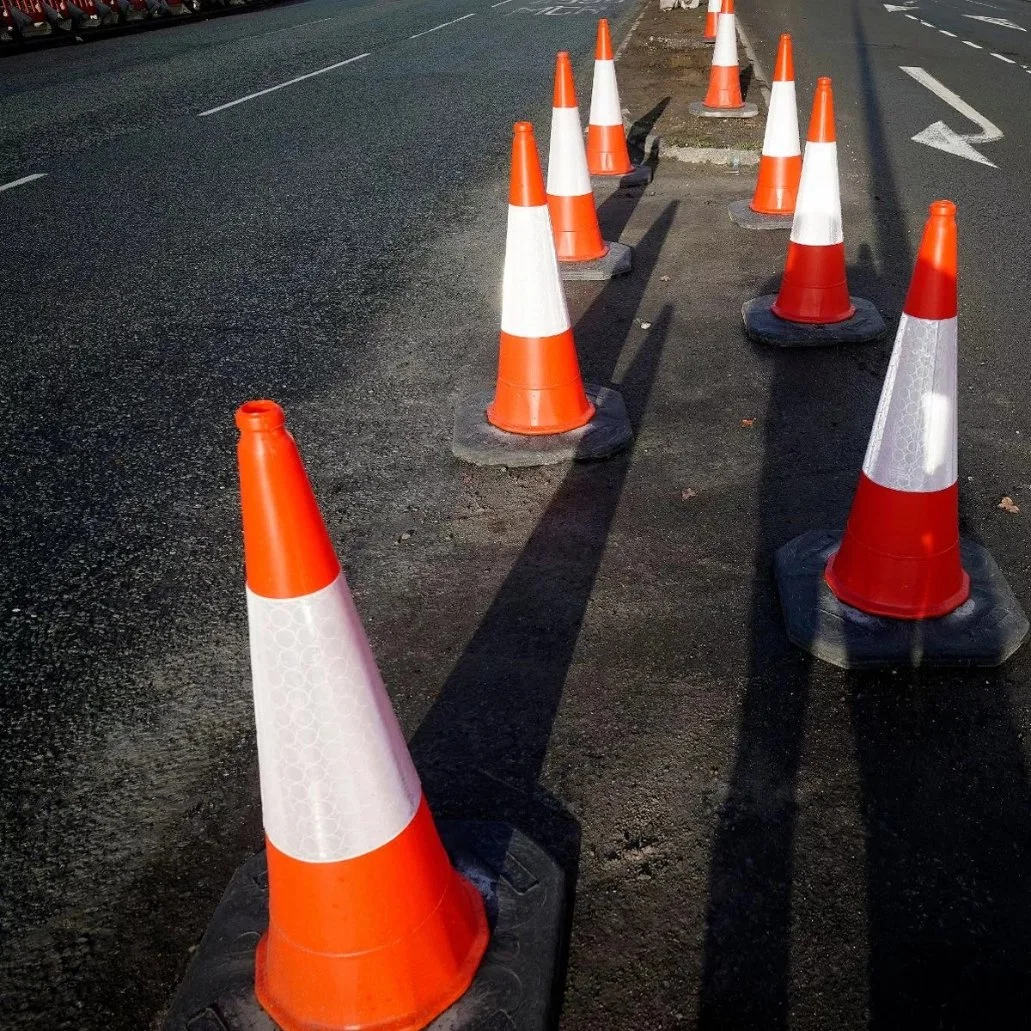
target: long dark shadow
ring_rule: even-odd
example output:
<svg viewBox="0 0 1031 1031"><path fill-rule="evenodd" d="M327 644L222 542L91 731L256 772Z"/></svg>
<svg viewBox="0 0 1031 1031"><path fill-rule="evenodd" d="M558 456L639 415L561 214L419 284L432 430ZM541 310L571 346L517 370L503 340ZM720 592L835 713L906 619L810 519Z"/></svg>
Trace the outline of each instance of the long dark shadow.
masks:
<svg viewBox="0 0 1031 1031"><path fill-rule="evenodd" d="M409 743L436 814L509 820L537 838L564 866L574 881L579 847L579 828L565 808L537 786L553 726L585 613L633 455L633 449L604 463L572 464L427 715ZM609 382L630 328L620 329L602 315L610 303L607 286L576 326L585 378ZM646 408L668 331L672 312L667 310L657 319L618 387L624 395L635 430ZM662 214L641 242L642 256L658 254L673 218L673 205ZM632 282L618 287L639 301L652 267L643 259Z"/></svg>
<svg viewBox="0 0 1031 1031"><path fill-rule="evenodd" d="M806 529L843 526L871 425L887 349L875 348L830 348L816 352L763 352L771 370L768 408L761 418L764 452L759 491L760 521L754 567L755 581L750 613L751 639L747 685L741 708L736 761L718 820L711 865L700 1002L700 1029L762 1028L771 1031L787 1027L791 981L791 897L796 845L796 796L811 678L820 683L825 668L787 641L770 567L775 549ZM911 268L899 193L883 141L883 124L873 79L862 51L862 28L856 21L860 52L860 85L867 103L866 152L878 190L873 243L885 268ZM871 247L858 242L858 262L848 270L851 292L874 299L887 310L898 310L908 271L889 285L877 279ZM776 293L780 277L760 286L755 294Z"/></svg>

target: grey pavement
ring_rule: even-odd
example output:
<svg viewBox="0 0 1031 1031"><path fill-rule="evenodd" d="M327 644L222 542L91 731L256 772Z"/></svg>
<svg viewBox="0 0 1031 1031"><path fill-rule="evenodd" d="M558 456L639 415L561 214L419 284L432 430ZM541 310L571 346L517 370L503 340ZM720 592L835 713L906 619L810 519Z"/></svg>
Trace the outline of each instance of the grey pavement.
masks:
<svg viewBox="0 0 1031 1031"><path fill-rule="evenodd" d="M726 204L750 190L749 176L661 162L651 187L600 194L603 234L635 246L635 270L622 280L567 285L584 377L620 390L637 434L631 451L602 463L524 470L469 467L450 456L453 403L490 380L495 355L509 124L529 114L544 130L555 49L574 50L584 111L595 17L540 13L560 5L347 4L309 0L235 18L0 61L0 181L45 171L50 177L0 195L5 312L0 355L6 488L0 506L6 568L0 591L3 943L5 1028L148 1028L166 1001L234 868L261 845L233 452L232 407L263 393L284 403L436 815L515 821L562 861L576 888L563 1029L1019 1027L1031 1001L1031 843L1027 740L1031 722L1028 651L998 671L851 674L819 664L787 642L772 579L773 550L801 532L844 525L890 345L787 355L748 343L739 327L741 302L776 288L787 234L751 234L729 223ZM958 201L961 219L960 454L963 530L988 547L1026 608L1029 592L1026 366L1026 97L1031 75L874 4L739 0L742 21L768 70L779 31L794 31L802 108L819 73L835 75L851 290L875 302L894 330L926 205L940 195ZM899 65L923 66L1006 133L982 148L997 170L920 146L909 138L936 120L977 131L903 72ZM199 112L369 49L370 58L205 119ZM44 132L43 98L67 106L62 132ZM477 16L414 41L405 37L472 11ZM609 5L622 36L633 5ZM1025 508L1018 516L995 508L1004 493ZM1031 5L995 0L1026 23Z"/></svg>

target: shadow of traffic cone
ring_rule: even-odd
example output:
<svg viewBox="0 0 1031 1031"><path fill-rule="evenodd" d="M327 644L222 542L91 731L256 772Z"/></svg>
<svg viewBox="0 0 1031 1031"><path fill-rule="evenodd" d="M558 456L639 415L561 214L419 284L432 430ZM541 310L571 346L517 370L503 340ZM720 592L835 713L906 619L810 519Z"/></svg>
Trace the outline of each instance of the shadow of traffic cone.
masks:
<svg viewBox="0 0 1031 1031"><path fill-rule="evenodd" d="M940 200L931 206L844 537L839 541L824 534L808 534L779 550L775 564L791 640L840 665L963 663L993 665L1005 660L1019 645L1028 631L1027 621L995 563L981 546L959 538L957 471L957 238L954 203ZM799 593L799 581L818 579L815 592Z"/></svg>
<svg viewBox="0 0 1031 1031"><path fill-rule="evenodd" d="M619 176L623 186L642 185L651 181L652 169L646 165L635 166L631 160L627 143L618 88L610 29L607 19L600 19L598 24L592 93L587 140L587 163L591 175L605 177Z"/></svg>
<svg viewBox="0 0 1031 1031"><path fill-rule="evenodd" d="M723 0L718 18L717 31L708 91L704 101L691 103L688 110L697 117L722 118L750 118L758 115L758 105L745 102L741 93L734 0Z"/></svg>
<svg viewBox="0 0 1031 1031"><path fill-rule="evenodd" d="M782 283L778 296L766 295L745 303L741 312L749 339L776 346L823 346L832 344L873 342L884 336L887 330L879 313L869 301L849 296L841 213L832 84L827 77L818 80Z"/></svg>
<svg viewBox="0 0 1031 1031"><path fill-rule="evenodd" d="M729 207L730 218L736 224L749 229L791 229L802 169L791 36L782 33L779 43L757 183L752 199L733 202Z"/></svg>
<svg viewBox="0 0 1031 1031"><path fill-rule="evenodd" d="M271 400L244 404L236 414L254 702L266 850L236 870L162 1023L164 1031L279 1027L282 1031L416 1031L441 1017L449 1029L464 1031L507 1023L510 1012L539 1014L541 1026L552 1026L555 1016L568 898L562 869L531 840L507 823L447 821L437 829L282 410ZM515 882L501 874L518 869Z"/></svg>
<svg viewBox="0 0 1031 1031"><path fill-rule="evenodd" d="M478 393L460 403L456 411L453 450L457 457L479 464L522 466L549 464L574 458L602 458L625 448L633 435L621 396L610 388L583 385L558 267L544 184L531 123L521 122L514 125L497 383L493 398Z"/></svg>
<svg viewBox="0 0 1031 1031"><path fill-rule="evenodd" d="M632 248L619 243L606 243L602 238L587 163L570 58L567 52L557 54L547 180L547 200L561 276L567 280L604 280L630 271L632 258Z"/></svg>
<svg viewBox="0 0 1031 1031"><path fill-rule="evenodd" d="M722 0L708 0L708 4L704 29L703 38L706 42L715 43L717 37L718 19L722 4Z"/></svg>
<svg viewBox="0 0 1031 1031"><path fill-rule="evenodd" d="M413 765L281 409L271 401L244 404L237 415L251 654L269 890L269 929L256 948L255 988L260 1004L284 1030L365 1027L419 1028L449 1007L468 988L487 945L488 933L481 895L454 870L442 846Z"/></svg>

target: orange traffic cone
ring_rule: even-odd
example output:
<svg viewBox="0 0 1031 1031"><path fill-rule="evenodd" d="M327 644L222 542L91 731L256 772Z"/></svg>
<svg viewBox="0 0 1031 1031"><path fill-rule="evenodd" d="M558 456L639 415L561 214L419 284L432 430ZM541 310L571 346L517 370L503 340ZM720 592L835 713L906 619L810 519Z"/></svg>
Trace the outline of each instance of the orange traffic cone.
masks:
<svg viewBox="0 0 1031 1031"><path fill-rule="evenodd" d="M487 420L497 428L517 434L559 434L586 424L594 413L594 406L587 398L582 381L573 336L555 255L545 189L531 123L519 122L514 127L506 252L502 297L502 322L497 386L494 399L487 411Z"/></svg>
<svg viewBox="0 0 1031 1031"><path fill-rule="evenodd" d="M237 411L248 608L263 817L267 841L269 926L256 951L255 991L262 1006L284 1031L422 1028L467 990L487 945L488 931L481 895L454 870L442 846L413 765L281 409L272 401L253 401Z"/></svg>
<svg viewBox="0 0 1031 1031"><path fill-rule="evenodd" d="M842 546L828 562L825 578L838 599L867 613L902 619L923 619L948 614L970 596L969 578L961 566L958 512L956 403L957 399L957 235L954 204L943 200L932 205L902 317Z"/></svg>
<svg viewBox="0 0 1031 1031"><path fill-rule="evenodd" d="M703 39L708 42L715 42L717 37L718 19L722 4L722 0L708 0L706 18L703 35Z"/></svg>
<svg viewBox="0 0 1031 1031"><path fill-rule="evenodd" d="M791 228L802 170L802 159L800 147L791 36L783 33L780 38L757 184L751 201L740 201L730 204L730 217L736 224L753 229Z"/></svg>
<svg viewBox="0 0 1031 1031"><path fill-rule="evenodd" d="M850 296L847 281L840 199L832 84L827 77L818 80L782 284L777 297L762 297L747 303L743 310L746 330L751 339L778 346L793 346L872 341L884 335L886 326L871 303Z"/></svg>
<svg viewBox="0 0 1031 1031"><path fill-rule="evenodd" d="M624 185L644 184L651 180L651 169L648 165L635 166L630 157L623 122L610 29L607 19L600 19L598 24L592 93L587 140L587 161L590 174L596 176L620 176Z"/></svg>
<svg viewBox="0 0 1031 1031"><path fill-rule="evenodd" d="M587 164L569 53L561 52L557 55L547 181L547 199L557 255L563 278L588 279L605 279L630 270L632 249L622 244L607 244L602 238Z"/></svg>
<svg viewBox="0 0 1031 1031"><path fill-rule="evenodd" d="M560 277L546 195L531 123L519 122L514 127L507 235L502 292L500 347L497 378L493 398L476 393L461 400L456 409L452 450L456 457L481 465L534 466L569 460L607 457L625 448L632 439L632 429L620 394L597 384L586 389L582 380L574 340Z"/></svg>
<svg viewBox="0 0 1031 1031"><path fill-rule="evenodd" d="M722 0L718 23L709 87L704 101L691 103L688 109L697 117L732 117L743 118L754 117L759 113L756 104L745 103L741 93L734 0Z"/></svg>
<svg viewBox="0 0 1031 1031"><path fill-rule="evenodd" d="M845 534L840 541L829 535L804 535L779 550L776 561L778 583L791 639L841 666L882 665L895 662L997 664L1014 651L1028 631L1027 620L990 556L978 545L959 539L957 471L957 235L954 203L940 200L932 204L886 376Z"/></svg>

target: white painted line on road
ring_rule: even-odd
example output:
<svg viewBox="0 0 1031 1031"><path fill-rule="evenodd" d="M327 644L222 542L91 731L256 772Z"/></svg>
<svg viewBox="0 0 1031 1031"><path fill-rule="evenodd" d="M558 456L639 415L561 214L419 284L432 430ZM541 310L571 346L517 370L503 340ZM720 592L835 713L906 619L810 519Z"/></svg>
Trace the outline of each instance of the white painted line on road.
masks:
<svg viewBox="0 0 1031 1031"><path fill-rule="evenodd" d="M980 45L967 40L961 41L966 45L976 49L984 49Z"/></svg>
<svg viewBox="0 0 1031 1031"><path fill-rule="evenodd" d="M920 20L916 15L909 14L905 14L905 17L911 20L917 21L921 21Z"/></svg>
<svg viewBox="0 0 1031 1031"><path fill-rule="evenodd" d="M957 38L959 37L955 34L943 29L938 29L940 33L952 38Z"/></svg>
<svg viewBox="0 0 1031 1031"><path fill-rule="evenodd" d="M1007 19L987 16L975 15L968 15L963 15L964 18L1011 29L1026 32L1027 30L1021 26Z"/></svg>
<svg viewBox="0 0 1031 1031"><path fill-rule="evenodd" d="M919 19L921 25L928 27L935 28L936 26L932 23L926 21L922 19Z"/></svg>
<svg viewBox="0 0 1031 1031"><path fill-rule="evenodd" d="M370 53L363 53L310 73L295 78L200 113L198 117L206 117L283 89L301 82L324 74L368 57Z"/></svg>
<svg viewBox="0 0 1031 1031"><path fill-rule="evenodd" d="M901 66L901 70L966 118L975 123L982 131L978 134L958 134L942 121L938 121L913 137L912 140L947 153L995 168L998 167L977 151L971 144L995 142L1003 138L1003 132L956 94L922 68Z"/></svg>
<svg viewBox="0 0 1031 1031"><path fill-rule="evenodd" d="M38 173L23 177L19 179L0 185L0 192L4 192L18 187L43 178L47 177L48 173Z"/></svg>
<svg viewBox="0 0 1031 1031"><path fill-rule="evenodd" d="M512 0L500 0L500 2L492 4L491 7L494 8L505 5L506 4L512 2Z"/></svg>
<svg viewBox="0 0 1031 1031"><path fill-rule="evenodd" d="M441 24L422 32L411 35L408 39L416 39L444 28L475 16L475 11L463 16Z"/></svg>
<svg viewBox="0 0 1031 1031"><path fill-rule="evenodd" d="M1015 64L1017 62L1005 56L995 52L990 52L992 56L1007 63L1011 64Z"/></svg>

